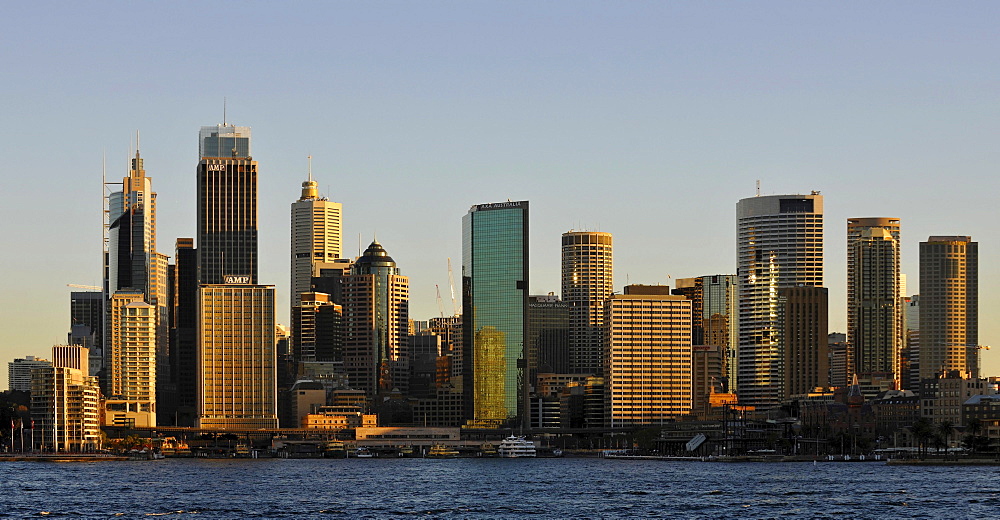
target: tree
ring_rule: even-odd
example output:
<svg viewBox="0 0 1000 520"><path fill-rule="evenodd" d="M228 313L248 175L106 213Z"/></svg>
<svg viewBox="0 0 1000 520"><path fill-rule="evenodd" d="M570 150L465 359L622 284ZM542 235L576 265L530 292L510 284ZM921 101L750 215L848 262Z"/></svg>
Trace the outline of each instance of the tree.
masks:
<svg viewBox="0 0 1000 520"><path fill-rule="evenodd" d="M933 435L933 423L928 419L923 417L916 420L910 429L913 439L917 442L918 448L918 455L920 459L926 458L927 444Z"/></svg>
<svg viewBox="0 0 1000 520"><path fill-rule="evenodd" d="M954 426L952 422L947 420L938 423L936 430L937 436L941 438L941 442L946 450L947 455L947 451ZM940 447L938 451L940 452Z"/></svg>

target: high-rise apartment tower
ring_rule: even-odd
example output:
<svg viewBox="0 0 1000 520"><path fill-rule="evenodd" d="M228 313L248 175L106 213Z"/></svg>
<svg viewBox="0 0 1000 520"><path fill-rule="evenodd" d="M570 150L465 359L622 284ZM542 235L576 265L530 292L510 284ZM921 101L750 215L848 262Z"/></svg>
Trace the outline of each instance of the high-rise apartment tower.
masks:
<svg viewBox="0 0 1000 520"><path fill-rule="evenodd" d="M847 276L848 328L847 337L849 348L848 377L856 373L863 379L870 379L874 373L879 378L899 380L900 354L904 341L900 267L900 220L896 218L850 218L847 223Z"/></svg>

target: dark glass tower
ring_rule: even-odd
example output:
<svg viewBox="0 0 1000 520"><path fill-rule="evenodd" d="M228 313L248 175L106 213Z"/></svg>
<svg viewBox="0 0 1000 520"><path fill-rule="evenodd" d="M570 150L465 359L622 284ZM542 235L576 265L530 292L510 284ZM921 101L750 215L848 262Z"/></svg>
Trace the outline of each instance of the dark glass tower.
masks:
<svg viewBox="0 0 1000 520"><path fill-rule="evenodd" d="M463 340L465 413L470 425L482 427L525 425L530 414L526 412L527 372L525 338L528 310L528 201L476 205L472 207L463 219Z"/></svg>
<svg viewBox="0 0 1000 520"><path fill-rule="evenodd" d="M257 162L250 157L250 128L227 125L202 127L199 138L200 159L197 172L198 220L198 238L197 249L200 284L220 284L225 282L224 276L248 276L250 284L257 284Z"/></svg>

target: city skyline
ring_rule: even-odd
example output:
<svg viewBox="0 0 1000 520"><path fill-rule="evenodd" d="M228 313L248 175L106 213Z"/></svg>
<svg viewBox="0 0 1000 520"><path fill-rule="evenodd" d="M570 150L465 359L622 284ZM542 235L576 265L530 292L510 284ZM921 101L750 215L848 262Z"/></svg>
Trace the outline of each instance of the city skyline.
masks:
<svg viewBox="0 0 1000 520"><path fill-rule="evenodd" d="M232 21L221 6L202 6L205 15L192 23L186 8L142 4L100 13L67 3L58 15L31 5L9 6L11 25L3 37L9 79L0 89L10 106L1 126L4 158L3 229L12 247L0 257L11 278L0 301L0 356L44 356L69 333L69 283L100 285L101 162L106 151L108 180L124 177L135 151L130 136L138 128L145 171L156 182L158 252L171 255L176 238L196 236L195 130L205 124L232 122L254 128L254 160L260 163L260 284L276 284L279 322L288 324L288 206L298 198L310 154L320 194L344 205L344 255L352 257L377 234L411 279L410 317L422 321L437 315L434 286L448 287L446 260L461 258L461 217L473 203L511 199L532 201L530 295L560 291L560 234L572 229L610 232L615 237L615 291L630 283L668 283L680 278L736 272L735 202L753 196L756 179L765 194L822 192L825 198L824 283L830 290L830 330L846 333L846 221L854 217L898 217L904 222L901 265L910 295L919 293L918 244L932 236L970 236L980 244L980 344L995 346L982 356L982 375L999 375L1000 269L996 260L1000 237L991 195L998 190L994 88L995 6L912 5L903 13L877 6L767 4L740 6L582 4L576 8L516 4L475 6L307 7L310 16L276 6L248 6ZM288 31L289 41L245 41L254 65L223 62L203 52L203 33L232 27ZM211 72L226 78L252 73L255 81L210 83L191 79ZM22 224L38 207L43 189L47 211L30 226ZM133 24L135 19L158 19L158 24Z"/></svg>

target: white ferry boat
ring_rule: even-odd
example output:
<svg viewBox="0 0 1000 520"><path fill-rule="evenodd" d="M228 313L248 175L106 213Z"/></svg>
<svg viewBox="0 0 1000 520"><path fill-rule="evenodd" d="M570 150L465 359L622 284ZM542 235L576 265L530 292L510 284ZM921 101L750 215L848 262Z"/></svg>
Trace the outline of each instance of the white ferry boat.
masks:
<svg viewBox="0 0 1000 520"><path fill-rule="evenodd" d="M517 437L513 435L504 439L499 445L497 452L500 457L505 458L536 457L536 448L533 442L527 440L523 437Z"/></svg>

